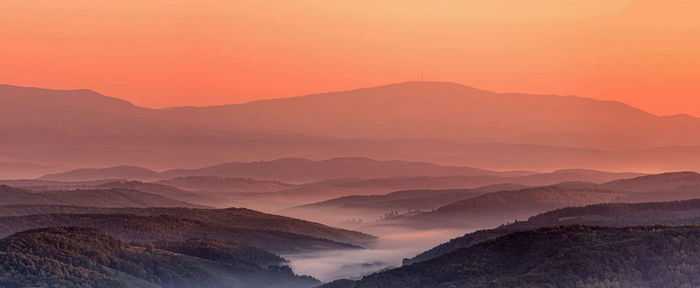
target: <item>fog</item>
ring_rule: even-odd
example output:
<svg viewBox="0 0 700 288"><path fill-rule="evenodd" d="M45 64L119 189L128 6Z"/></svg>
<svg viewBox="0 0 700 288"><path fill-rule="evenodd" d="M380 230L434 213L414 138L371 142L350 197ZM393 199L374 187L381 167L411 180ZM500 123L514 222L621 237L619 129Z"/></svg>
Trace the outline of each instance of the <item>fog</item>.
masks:
<svg viewBox="0 0 700 288"><path fill-rule="evenodd" d="M324 282L347 278L357 278L370 273L390 267L399 267L403 259L412 257L439 244L472 231L464 230L442 229L417 231L412 230L395 230L381 235L377 243L366 249L360 249L338 250L322 252L288 255L281 255L290 261L290 265L296 274L305 275L310 275Z"/></svg>

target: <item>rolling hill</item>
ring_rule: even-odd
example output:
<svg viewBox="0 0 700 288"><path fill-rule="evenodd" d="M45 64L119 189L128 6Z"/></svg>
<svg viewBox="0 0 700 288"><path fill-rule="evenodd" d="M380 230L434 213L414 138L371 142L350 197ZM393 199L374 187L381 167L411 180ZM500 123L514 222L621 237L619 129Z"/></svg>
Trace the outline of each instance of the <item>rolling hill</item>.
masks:
<svg viewBox="0 0 700 288"><path fill-rule="evenodd" d="M423 190L407 190L394 192L382 195L357 195L347 196L310 204L293 207L279 212L287 215L307 219L311 219L333 225L351 225L347 228L356 228L366 223L378 220L382 216L392 211L403 212L415 210L427 211L461 200L478 196L490 192L522 189L525 186L514 184L497 184L478 188L467 189Z"/></svg>
<svg viewBox="0 0 700 288"><path fill-rule="evenodd" d="M250 205L257 205L257 203L278 201L287 205L297 202L313 203L298 206L280 212L317 221L339 221L341 216L346 219L375 220L386 212L397 211L402 213L408 210L431 210L456 201L474 197L486 193L502 190L515 190L529 186L553 185L564 182L588 182L594 188L596 183L601 183L619 179L637 177L643 174L631 173L617 173L580 169L569 169L545 173L540 173L521 176L456 176L434 177L404 177L369 179L340 179L306 184L287 190L254 196L255 203L240 196L237 200ZM383 194L407 189L411 190L395 193ZM332 215L335 217L327 217L318 215Z"/></svg>
<svg viewBox="0 0 700 288"><path fill-rule="evenodd" d="M600 184L580 182L565 182L551 186L533 187L518 190L494 192L448 204L431 211L404 215L395 215L375 224L368 224L373 226L394 225L410 227L453 227L484 228L491 227L515 220L522 220L546 211L571 206L583 206L592 204L618 202L641 202L683 200L700 197L700 174L692 172L674 172L617 180Z"/></svg>
<svg viewBox="0 0 700 288"><path fill-rule="evenodd" d="M15 188L5 185L0 185L0 205L20 204L23 205L66 205L87 206L110 207L199 207L199 206L185 202L170 199L159 195L133 190L113 188L114 189L93 189L85 190L81 189L71 190L43 191L35 191L19 188Z"/></svg>
<svg viewBox="0 0 700 288"><path fill-rule="evenodd" d="M73 221L72 219L89 222L89 217L83 217L78 215L97 215L106 219L103 225L110 225L119 218L112 218L108 215L121 215L127 219L132 216L138 216L135 221L145 221L146 225L156 225L154 233L158 234L159 228L151 218L156 217L164 217L165 221L172 218L176 224L183 219L197 229L203 229L207 226L228 228L242 230L263 230L273 233L285 233L299 235L364 246L373 242L376 238L370 235L349 230L339 229L308 221L276 215L263 213L257 211L241 208L215 209L169 208L108 208L71 206L25 205L0 206L0 216L8 217L39 216L31 219L48 219L49 222L35 221L28 218L28 223L49 224L53 223L49 214L63 215L62 221ZM119 228L128 230L130 227L117 224ZM171 231L169 227L161 227L166 231ZM136 225L133 229L142 229Z"/></svg>
<svg viewBox="0 0 700 288"><path fill-rule="evenodd" d="M212 176L187 176L185 177L178 177L173 179L157 181L158 183L172 186L191 191L206 192L214 192L223 194L238 193L260 193L278 191L295 187L295 185L285 183L277 181L258 180L250 178L224 178Z"/></svg>
<svg viewBox="0 0 700 288"><path fill-rule="evenodd" d="M581 207L568 207L547 212L531 217L526 221L522 221L500 226L496 228L469 233L433 248L420 254L413 258L404 260L405 265L435 258L461 248L465 248L478 243L506 235L513 232L530 230L545 227L553 227L563 225L574 225L621 226L679 225L700 225L700 199L695 199L681 201L638 203L617 203L599 204Z"/></svg>
<svg viewBox="0 0 700 288"><path fill-rule="evenodd" d="M265 229L254 229L236 228L184 218L179 218L167 215L149 216L141 216L129 214L42 214L36 215L9 217L0 217L0 237L6 237L12 234L29 229L45 228L55 226L76 226L97 228L106 233L124 241L148 242L165 240L170 241L184 241L195 238L206 238L233 242L256 247L276 253L296 253L337 249L356 249L360 246L305 235Z"/></svg>
<svg viewBox="0 0 700 288"><path fill-rule="evenodd" d="M145 168L132 166L117 166L115 167L103 168L99 169L95 168L86 168L73 170L61 173L49 174L43 176L37 179L40 180L44 180L70 182L85 181L92 181L110 179L116 180L127 179L132 179L148 181L162 179L162 176L157 172Z"/></svg>
<svg viewBox="0 0 700 288"><path fill-rule="evenodd" d="M269 181L278 181L294 183L313 182L339 178L378 178L416 176L449 176L456 175L503 176L501 177L528 175L533 173L527 172L498 172L475 168L467 167L444 166L427 163L400 161L381 161L365 158L347 157L315 161L299 158L285 158L269 161L241 162L234 162L194 169L176 169L164 171L159 173L145 168L128 166L121 166L105 168L86 168L42 176L38 180L71 181L88 181L108 179L147 180L181 178L177 180L169 180L169 183L179 183L183 185L195 185L194 181L199 181L200 186L203 182L224 181L216 178L248 178L268 181L259 184L274 184ZM284 183L274 183L282 188L288 188ZM246 182L241 179L235 181Z"/></svg>
<svg viewBox="0 0 700 288"><path fill-rule="evenodd" d="M399 216L394 219L387 219L386 223L398 223L412 227L447 227L480 228L491 227L515 220L522 220L543 212L569 206L580 206L592 204L615 202L625 198L625 194L604 190L591 189L586 187L576 187L555 185L551 186L528 188L518 190L494 192L471 198L454 202L438 208L433 211L403 217Z"/></svg>
<svg viewBox="0 0 700 288"><path fill-rule="evenodd" d="M697 226L667 227L662 226L615 228L580 226L561 226L513 233L446 254L437 258L366 276L358 281L341 281L321 286L325 288L338 288L449 287L655 287L692 287L700 284L698 273L700 250L700 230Z"/></svg>
<svg viewBox="0 0 700 288"><path fill-rule="evenodd" d="M255 258L263 254L265 258L275 258L275 255L260 251L247 251L233 246L212 242L191 241L178 245L160 243L140 246L123 242L103 233L96 229L76 227L53 227L49 228L20 232L0 241L0 286L7 287L205 287L312 287L320 283L313 278L294 275L288 267L275 266L263 267L259 266ZM207 249L194 252L191 248ZM175 254L170 250L181 251Z"/></svg>
<svg viewBox="0 0 700 288"><path fill-rule="evenodd" d="M158 195L177 200L204 206L214 207L220 205L223 198L218 195L214 195L192 191L186 191L176 187L158 183L149 183L138 181L113 181L109 182L103 183L94 186L93 189L121 189L139 191Z"/></svg>
<svg viewBox="0 0 700 288"><path fill-rule="evenodd" d="M618 173L590 170L574 169L546 173L512 172L486 172L491 175L455 176L424 176L373 178L366 179L356 178L333 179L297 185L293 187L279 191L260 193L242 193L230 194L230 205L243 206L270 211L279 211L293 206L329 200L340 197L351 196L380 195L401 190L432 189L455 189L474 188L505 183L511 183L534 186L549 185L570 181L585 181L595 183L600 183L618 179L634 177L642 175L635 173ZM355 199L373 199L359 197ZM385 209L382 214L389 210ZM429 170L424 173L431 173Z"/></svg>
<svg viewBox="0 0 700 288"><path fill-rule="evenodd" d="M192 176L241 177L297 183L313 182L331 179L344 178L380 178L406 176L440 176L463 175L519 175L519 172L507 172L503 173L468 167L456 167L444 166L427 163L400 161L381 161L365 158L335 158L319 161L297 158L284 158L279 160L244 163L230 163L197 169L180 169L165 171L161 174L167 177Z"/></svg>

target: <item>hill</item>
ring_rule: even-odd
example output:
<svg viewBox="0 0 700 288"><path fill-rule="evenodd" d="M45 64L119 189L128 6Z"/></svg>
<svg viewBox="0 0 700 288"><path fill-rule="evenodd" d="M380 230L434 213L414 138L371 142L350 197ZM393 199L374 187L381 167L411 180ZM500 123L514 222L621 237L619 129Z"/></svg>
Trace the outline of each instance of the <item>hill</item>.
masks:
<svg viewBox="0 0 700 288"><path fill-rule="evenodd" d="M196 205L171 199L158 195L132 190L114 188L112 189L94 189L84 190L80 189L72 190L42 191L34 191L26 189L12 187L4 185L0 185L0 205L9 205L13 204L30 205L67 205L86 206L109 207L199 207Z"/></svg>
<svg viewBox="0 0 700 288"><path fill-rule="evenodd" d="M259 230L268 231L272 234L277 233L286 233L310 237L363 246L373 242L376 237L354 231L335 228L308 221L265 213L242 208L216 209L166 208L105 208L66 206L32 206L12 205L10 206L0 206L0 216L38 216L34 218L20 218L32 225L43 225L47 224L56 225L54 221L84 221L89 222L89 217L79 215L97 215L104 218L104 223L94 225L110 225L114 224L126 231L133 229L137 230L146 228L137 225L133 227L126 226L122 223L116 223L122 217L136 221L143 221L147 226L154 225L154 234L167 233L173 228L165 227L158 227L153 217L161 217L163 221L171 221L176 224L189 223L191 229L204 230L209 227L244 230ZM60 219L47 214L62 215ZM91 226L94 224L88 223L81 226ZM9 226L20 228L22 227L13 224ZM123 215L113 217L109 215ZM2 218L11 222L8 218ZM134 218L130 216L139 216ZM206 231L201 233L210 233Z"/></svg>
<svg viewBox="0 0 700 288"><path fill-rule="evenodd" d="M591 287L692 287L700 284L698 276L700 260L700 229L696 226L672 227L655 226L647 227L614 228L579 226L562 226L521 232L517 232L449 253L438 258L366 276L358 281L343 281L321 286L330 288L399 287Z"/></svg>
<svg viewBox="0 0 700 288"><path fill-rule="evenodd" d="M214 195L192 191L186 191L176 187L158 183L149 183L138 181L110 181L112 182L101 183L94 186L95 189L121 189L139 191L158 195L172 199L211 207L222 205L223 198L218 195Z"/></svg>
<svg viewBox="0 0 700 288"><path fill-rule="evenodd" d="M553 227L563 225L633 226L664 225L700 225L700 198L682 201L639 203L617 203L599 204L582 207L568 207L547 212L531 217L526 221L522 221L500 226L496 228L469 233L433 248L420 254L413 258L404 260L405 265L438 257L458 249L463 248L517 231L523 231L547 227Z"/></svg>
<svg viewBox="0 0 700 288"><path fill-rule="evenodd" d="M565 182L550 186L534 187L517 190L494 192L448 204L428 212L392 215L383 221L376 224L369 224L375 226L392 226L396 225L408 227L444 227L483 228L492 227L515 220L522 220L543 212L569 206L583 206L592 204L618 202L642 202L684 200L700 197L700 174L692 172L673 172L612 181L600 184L580 182Z"/></svg>
<svg viewBox="0 0 700 288"><path fill-rule="evenodd" d="M288 215L321 221L334 221L353 220L372 221L390 211L403 213L409 210L432 210L459 200L463 200L487 193L505 190L517 190L526 186L542 186L558 184L564 182L590 183L590 187L597 188L596 183L602 183L614 180L642 176L635 173L618 173L580 169L570 169L551 172L517 176L479 176L403 177L368 179L338 179L300 185L292 189L260 195L242 195L235 200L253 206L277 201L288 205L301 202L306 204L283 210ZM388 193L407 189L414 192ZM351 221L350 225L358 225ZM334 215L329 217L324 215Z"/></svg>
<svg viewBox="0 0 700 288"><path fill-rule="evenodd" d="M295 253L335 249L356 249L358 246L305 235L272 230L236 228L188 219L164 215L152 216L141 216L129 214L42 214L37 215L10 217L0 217L0 236L5 237L15 233L30 229L44 228L54 226L76 226L97 228L106 233L124 241L131 241L147 242L164 240L169 241L183 241L195 238L205 238L229 241L256 247L276 253Z"/></svg>
<svg viewBox="0 0 700 288"><path fill-rule="evenodd" d="M519 219L526 219L534 215L551 210L571 206L580 206L592 204L614 202L624 198L625 194L611 191L574 185L555 185L550 186L527 188L518 190L494 192L463 200L457 201L428 212L405 216L401 215L385 219L378 225L395 225L418 228L423 227L440 227L483 228L497 226L504 223Z"/></svg>
<svg viewBox="0 0 700 288"><path fill-rule="evenodd" d="M25 231L0 240L0 286L7 287L263 287L312 287L318 283L316 279L294 275L288 267L273 266L264 268L249 260L248 256L252 256L256 252L247 254L215 253L227 257L221 260L214 257L199 257L194 253L174 253L156 248L152 244L141 247L128 244L120 241L95 229L76 227L55 227L44 229ZM184 244L178 247L197 247L197 241ZM156 246L164 248L178 248L160 243ZM213 246L209 247L227 248L227 246Z"/></svg>
<svg viewBox="0 0 700 288"><path fill-rule="evenodd" d="M202 192L215 192L220 194L225 193L260 193L278 191L294 187L295 185L285 183L277 181L258 180L250 178L225 178L210 176L187 176L185 177L178 177L173 179L157 181L158 183L176 187L187 190Z"/></svg>
<svg viewBox="0 0 700 288"><path fill-rule="evenodd" d="M429 211L435 208L457 201L478 196L490 192L522 189L525 186L513 184L498 184L471 189L420 190L407 190L394 192L382 195L358 195L346 196L320 202L293 207L282 211L283 214L306 219L311 219L325 223L340 225L344 224L356 227L360 226L364 223L370 223L379 219L384 215L393 211L402 213L408 211Z"/></svg>
<svg viewBox="0 0 700 288"><path fill-rule="evenodd" d="M258 209L279 210L288 208L292 206L326 201L347 196L379 195L402 190L417 190L421 189L440 190L475 188L506 183L533 186L554 185L562 182L581 181L596 183L601 183L618 179L636 177L643 174L633 173L619 173L579 169L572 169L543 173L516 172L494 173L490 175L457 176L427 176L356 179L349 178L328 180L304 184L285 190L267 193L247 194L232 195L234 203ZM355 197L354 200L367 199L376 199L373 197ZM436 208L442 205L431 205L426 208ZM394 208L384 209L381 214L388 212ZM364 211L357 211L359 216Z"/></svg>
<svg viewBox="0 0 700 288"><path fill-rule="evenodd" d="M669 192L678 192L697 191L700 186L700 174L693 172L668 172L666 173L641 176L628 179L621 179L605 183L601 186L607 189L629 192L638 193Z"/></svg>
<svg viewBox="0 0 700 288"><path fill-rule="evenodd" d="M197 169L180 169L165 171L161 174L167 177L191 176L242 177L269 180L273 180L296 183L312 182L340 178L378 178L408 176L440 176L463 175L498 175L498 172L468 167L456 167L444 166L427 163L400 161L381 161L365 158L335 158L319 161L297 158L285 158L272 161L266 161L243 163L235 162Z"/></svg>
<svg viewBox="0 0 700 288"><path fill-rule="evenodd" d="M50 174L37 178L40 180L48 180L69 182L74 181L92 181L110 179L114 179L119 180L123 179L128 180L144 180L146 181L162 179L162 176L157 172L145 168L133 166L115 166L117 167L101 168L86 168L73 170L61 173Z"/></svg>

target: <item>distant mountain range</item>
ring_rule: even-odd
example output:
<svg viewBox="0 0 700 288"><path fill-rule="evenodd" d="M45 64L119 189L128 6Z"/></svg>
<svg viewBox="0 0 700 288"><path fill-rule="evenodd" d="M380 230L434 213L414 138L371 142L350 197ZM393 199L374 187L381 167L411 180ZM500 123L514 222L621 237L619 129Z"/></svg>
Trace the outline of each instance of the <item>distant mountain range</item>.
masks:
<svg viewBox="0 0 700 288"><path fill-rule="evenodd" d="M500 172L468 167L445 166L418 162L396 161L381 161L365 158L334 158L326 160L316 161L299 158L283 158L270 161L242 162L235 162L195 169L176 169L159 172L139 167L129 166L121 166L97 169L79 169L66 172L42 176L38 180L69 181L91 181L105 179L151 180L190 177L247 178L298 183L312 182L340 178L372 178L395 177L424 176L445 176L460 175L469 176L473 175L484 176L519 176L533 174L532 172L517 171L509 172ZM211 184L218 179L212 178L191 178L177 180L182 186L185 179L191 181L198 180ZM171 180L169 184L173 184L176 180Z"/></svg>
<svg viewBox="0 0 700 288"><path fill-rule="evenodd" d="M357 90L253 102L244 104L206 107L178 107L163 109L148 109L87 90L64 91L1 85L0 90L0 159L12 159L13 163L43 164L70 167L130 165L156 168L160 170L179 167L202 167L230 161L256 161L292 157L302 157L316 160L342 156L367 157L382 160L394 159L486 168L493 170L551 170L574 167L623 171L700 170L695 160L700 154L700 120L689 116L656 116L621 103L568 96L505 94L480 90L453 83L433 82L409 82ZM35 175L41 171L27 165L25 175ZM18 169L11 178L20 174Z"/></svg>
<svg viewBox="0 0 700 288"><path fill-rule="evenodd" d="M375 220L385 213L393 211L403 213L409 210L428 210L490 192L524 189L528 186L543 186L569 182L601 183L621 179L637 177L643 174L631 173L614 173L592 170L570 169L546 173L517 176L456 176L434 177L405 177L370 179L341 179L307 184L291 189L256 196L257 202L286 200L287 203L301 202L310 203L279 212L298 217L309 217L318 221L335 221L332 225L338 225L338 218L351 219ZM322 214L331 216L315 217Z"/></svg>
<svg viewBox="0 0 700 288"><path fill-rule="evenodd" d="M117 188L138 190L193 203L218 207L241 206L274 211L298 205L317 202L350 195L378 195L408 189L465 189L505 183L533 186L549 185L569 181L581 181L598 183L643 175L636 173L617 173L580 169L559 170L549 173L538 173L523 171L513 171L499 172L468 167L446 166L417 162L395 161L380 161L364 158L335 158L319 161L295 158L285 158L277 160L241 163L237 162L196 169L180 169L158 172L138 167L123 166L99 169L81 169L43 176L36 180L36 185L68 185L65 181L93 188ZM164 179L153 183L105 180L99 185L88 186L86 182L101 181L96 179L139 179L143 180ZM31 181L3 181L11 185L19 184L30 185Z"/></svg>

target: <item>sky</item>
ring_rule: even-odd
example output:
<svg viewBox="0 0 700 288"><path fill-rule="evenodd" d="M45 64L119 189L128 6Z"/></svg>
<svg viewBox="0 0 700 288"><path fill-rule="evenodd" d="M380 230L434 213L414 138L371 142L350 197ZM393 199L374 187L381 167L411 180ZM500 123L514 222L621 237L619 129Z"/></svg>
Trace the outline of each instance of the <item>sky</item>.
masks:
<svg viewBox="0 0 700 288"><path fill-rule="evenodd" d="M241 103L255 100L359 88L420 79L455 82L491 91L573 95L624 102L659 115L683 113L700 116L700 19L700 1L625 1L607 0L569 1L565 0L495 1L382 1L360 0L347 1L179 0L131 0L109 1L79 0L2 0L0 4L0 83L60 89L88 88L110 96L126 99L137 105L156 107Z"/></svg>

